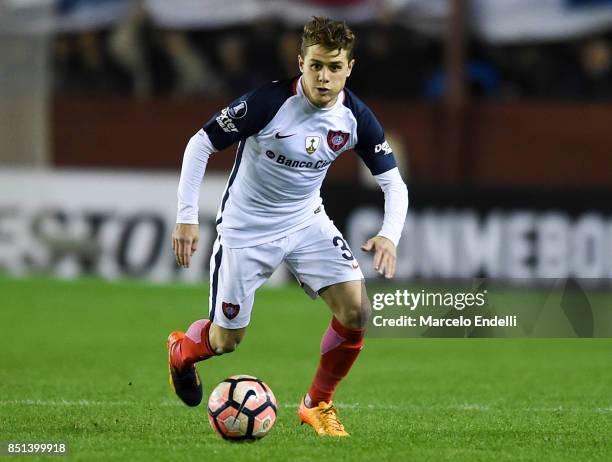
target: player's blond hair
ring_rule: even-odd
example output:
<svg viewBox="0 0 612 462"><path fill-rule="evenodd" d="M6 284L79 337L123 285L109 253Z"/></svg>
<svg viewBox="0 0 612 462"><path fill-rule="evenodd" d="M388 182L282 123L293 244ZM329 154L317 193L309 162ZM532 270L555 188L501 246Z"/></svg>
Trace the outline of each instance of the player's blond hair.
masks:
<svg viewBox="0 0 612 462"><path fill-rule="evenodd" d="M323 17L314 17L304 25L301 48L301 56L305 57L307 47L315 45L320 45L328 51L337 50L339 52L343 49L347 51L348 61L352 59L355 40L355 36L351 29L348 27L344 21L338 21Z"/></svg>

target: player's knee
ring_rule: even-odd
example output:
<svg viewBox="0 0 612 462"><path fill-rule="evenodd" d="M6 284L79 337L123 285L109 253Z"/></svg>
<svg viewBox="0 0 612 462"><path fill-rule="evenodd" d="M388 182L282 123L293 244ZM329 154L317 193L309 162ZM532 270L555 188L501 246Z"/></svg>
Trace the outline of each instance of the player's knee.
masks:
<svg viewBox="0 0 612 462"><path fill-rule="evenodd" d="M244 335L243 329L237 330L215 329L214 336L210 336L211 345L212 349L219 355L234 352L241 341Z"/></svg>
<svg viewBox="0 0 612 462"><path fill-rule="evenodd" d="M361 303L361 315L360 319L361 325L365 327L368 323L372 313L372 307L370 301L366 295Z"/></svg>
<svg viewBox="0 0 612 462"><path fill-rule="evenodd" d="M321 292L322 296L339 322L346 327L356 329L362 329L366 327L371 313L371 305L366 292L363 282L350 281L346 283L334 285Z"/></svg>
<svg viewBox="0 0 612 462"><path fill-rule="evenodd" d="M371 312L371 307L367 297L364 301L360 300L345 304L336 311L336 316L338 320L343 325L351 328L360 329L366 326Z"/></svg>
<svg viewBox="0 0 612 462"><path fill-rule="evenodd" d="M341 324L347 327L352 328L359 328L361 324L360 312L353 310L347 310L340 313L337 317Z"/></svg>
<svg viewBox="0 0 612 462"><path fill-rule="evenodd" d="M237 342L233 340L228 340L216 345L215 350L216 353L220 355L221 354L231 353L231 352L235 351L237 347L239 342Z"/></svg>
<svg viewBox="0 0 612 462"><path fill-rule="evenodd" d="M227 336L218 340L215 345L214 349L217 354L223 354L230 353L236 350L237 347L241 340L241 338L236 336Z"/></svg>

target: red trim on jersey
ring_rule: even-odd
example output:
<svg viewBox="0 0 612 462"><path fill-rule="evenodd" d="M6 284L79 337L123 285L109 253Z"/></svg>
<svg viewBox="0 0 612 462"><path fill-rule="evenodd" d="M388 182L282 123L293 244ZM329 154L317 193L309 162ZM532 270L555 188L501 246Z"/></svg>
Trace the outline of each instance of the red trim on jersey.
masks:
<svg viewBox="0 0 612 462"><path fill-rule="evenodd" d="M299 77L295 79L292 86L293 91L293 95L297 95L297 87L299 79Z"/></svg>

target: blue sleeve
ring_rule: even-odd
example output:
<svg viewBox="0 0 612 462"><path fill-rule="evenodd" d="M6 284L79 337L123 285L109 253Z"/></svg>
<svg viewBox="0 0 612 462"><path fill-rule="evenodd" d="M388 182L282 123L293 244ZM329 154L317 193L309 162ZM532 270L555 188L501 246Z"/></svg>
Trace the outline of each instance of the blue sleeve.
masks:
<svg viewBox="0 0 612 462"><path fill-rule="evenodd" d="M346 94L345 104L351 109L357 121L357 143L355 150L369 169L373 175L378 175L397 167L396 161L391 148L387 142L382 127L371 110L350 91L345 90Z"/></svg>
<svg viewBox="0 0 612 462"><path fill-rule="evenodd" d="M203 127L215 148L221 150L238 141L243 140L259 132L268 124L285 101L293 94L291 81L276 81L250 92L233 101L225 108L215 114Z"/></svg>

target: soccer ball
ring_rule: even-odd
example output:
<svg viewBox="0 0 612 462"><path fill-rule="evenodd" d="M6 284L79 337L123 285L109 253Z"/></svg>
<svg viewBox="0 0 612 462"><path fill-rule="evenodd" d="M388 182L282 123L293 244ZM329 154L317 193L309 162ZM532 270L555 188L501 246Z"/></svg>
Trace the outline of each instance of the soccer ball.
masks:
<svg viewBox="0 0 612 462"><path fill-rule="evenodd" d="M238 440L243 439L258 439L266 436L273 426L276 420L277 410L277 404L276 399L270 388L262 381L256 377L245 375L236 375L226 379L218 385L211 394L208 403L208 418L211 425L218 435L226 439Z"/></svg>

